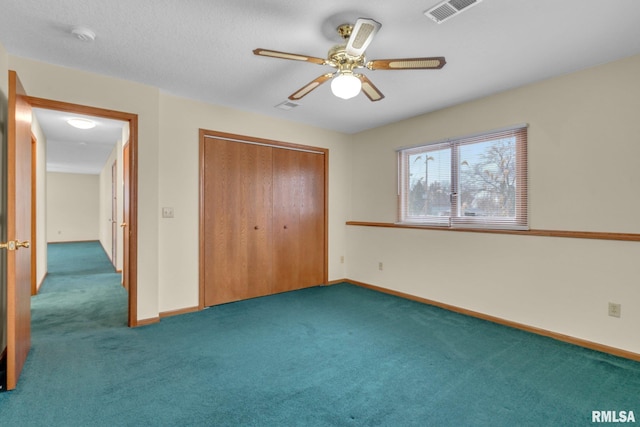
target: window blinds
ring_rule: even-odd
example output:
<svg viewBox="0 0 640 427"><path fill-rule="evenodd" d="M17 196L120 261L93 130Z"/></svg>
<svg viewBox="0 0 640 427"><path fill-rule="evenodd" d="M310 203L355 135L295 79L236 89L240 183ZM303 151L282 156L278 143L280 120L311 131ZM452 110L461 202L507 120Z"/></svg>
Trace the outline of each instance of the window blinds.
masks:
<svg viewBox="0 0 640 427"><path fill-rule="evenodd" d="M520 125L512 127L398 150L399 174L399 222L452 227L470 227L494 229L528 229L527 172L527 125Z"/></svg>

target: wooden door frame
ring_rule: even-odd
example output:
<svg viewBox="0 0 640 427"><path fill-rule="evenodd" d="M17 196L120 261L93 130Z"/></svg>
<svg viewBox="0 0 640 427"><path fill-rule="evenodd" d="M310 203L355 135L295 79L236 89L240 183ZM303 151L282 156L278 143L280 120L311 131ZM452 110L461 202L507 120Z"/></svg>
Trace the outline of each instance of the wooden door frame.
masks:
<svg viewBox="0 0 640 427"><path fill-rule="evenodd" d="M123 235L123 263L122 267L123 271L130 271L132 267L128 264L131 257L129 254L130 246L130 235L127 231L127 226L131 221L131 215L130 204L131 198L129 192L130 186L130 152L129 139L122 145L122 154L123 166L122 179L123 187L122 220L121 224ZM129 277L132 276L123 274L122 281L122 286L129 292Z"/></svg>
<svg viewBox="0 0 640 427"><path fill-rule="evenodd" d="M37 141L37 137L31 132L31 214L31 239L30 243L31 255L31 294L32 296L36 295L38 291L37 276L37 249L39 243L37 239Z"/></svg>
<svg viewBox="0 0 640 427"><path fill-rule="evenodd" d="M27 96L27 100L32 107L100 117L128 122L129 126L130 161L129 168L130 177L129 188L130 223L128 225L130 231L129 260L129 271L123 271L123 275L127 275L129 285L128 294L128 327L134 327L139 325L137 314L137 227L138 173L138 115L124 112L82 105L42 98Z"/></svg>
<svg viewBox="0 0 640 427"><path fill-rule="evenodd" d="M235 134L203 129L199 129L199 303L198 308L201 310L205 308L205 282L204 278L205 274L204 243L205 235L204 225L205 211L205 198L204 191L205 187L204 176L205 178L204 169L205 165L204 158L204 146L207 138L219 138L242 143L254 144L287 149L322 153L324 157L324 253L324 260L323 283L328 284L328 195L329 149L304 145Z"/></svg>

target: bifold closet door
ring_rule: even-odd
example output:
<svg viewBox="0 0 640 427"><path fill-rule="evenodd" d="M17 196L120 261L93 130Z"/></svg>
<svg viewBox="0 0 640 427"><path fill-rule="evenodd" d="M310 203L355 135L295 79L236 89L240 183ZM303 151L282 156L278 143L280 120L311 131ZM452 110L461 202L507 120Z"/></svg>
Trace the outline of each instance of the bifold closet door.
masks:
<svg viewBox="0 0 640 427"><path fill-rule="evenodd" d="M272 293L272 228L271 224L272 206L272 147L234 142L211 138L204 145L204 226L207 234L204 243L204 293L205 305L208 306L266 295Z"/></svg>
<svg viewBox="0 0 640 427"><path fill-rule="evenodd" d="M324 155L311 152L273 148L273 215L274 247L273 254L274 274L273 293L283 292L322 284L324 279L325 227L324 217L325 213L324 199Z"/></svg>

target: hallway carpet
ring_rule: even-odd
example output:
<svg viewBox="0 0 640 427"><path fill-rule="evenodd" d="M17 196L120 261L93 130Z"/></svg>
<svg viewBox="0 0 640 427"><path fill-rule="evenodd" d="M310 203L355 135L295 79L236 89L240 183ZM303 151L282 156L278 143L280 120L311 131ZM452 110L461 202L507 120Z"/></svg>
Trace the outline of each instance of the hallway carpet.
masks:
<svg viewBox="0 0 640 427"><path fill-rule="evenodd" d="M319 287L213 307L204 311L163 319L160 323L133 329L126 328L126 294L98 243L50 244L50 273L39 295L33 298L33 346L16 391L0 393L0 426L533 426L592 426L592 411L632 411L638 423L640 415L640 363L626 360L347 284Z"/></svg>

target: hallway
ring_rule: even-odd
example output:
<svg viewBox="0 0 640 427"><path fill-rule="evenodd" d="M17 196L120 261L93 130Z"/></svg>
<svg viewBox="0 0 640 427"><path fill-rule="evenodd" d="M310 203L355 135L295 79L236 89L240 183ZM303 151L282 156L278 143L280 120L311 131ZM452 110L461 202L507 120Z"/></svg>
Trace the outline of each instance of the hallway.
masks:
<svg viewBox="0 0 640 427"><path fill-rule="evenodd" d="M54 333L72 334L104 327L127 327L127 293L121 286L121 275L115 271L99 242L79 242L48 244L48 274L38 294L32 298L32 327L33 349L36 350Z"/></svg>

